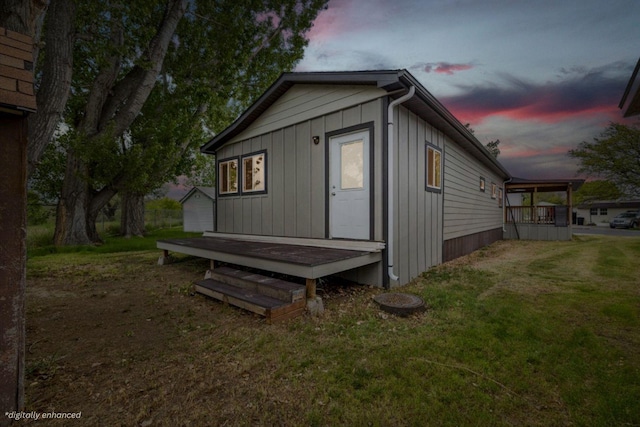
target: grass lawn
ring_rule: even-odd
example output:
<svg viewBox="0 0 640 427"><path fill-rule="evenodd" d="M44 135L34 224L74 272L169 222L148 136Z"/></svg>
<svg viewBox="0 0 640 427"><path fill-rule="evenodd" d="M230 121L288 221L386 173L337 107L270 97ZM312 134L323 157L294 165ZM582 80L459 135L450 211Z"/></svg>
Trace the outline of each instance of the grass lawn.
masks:
<svg viewBox="0 0 640 427"><path fill-rule="evenodd" d="M192 281L201 279L209 261L185 256L169 266L156 266L160 251L152 250L154 237L129 241L135 251L123 252L127 244L119 241L91 250L60 253L29 253L27 288L27 411L83 412L80 422L61 422L57 425L310 425L314 426L483 425L639 425L640 413L640 238L578 237L571 242L501 242L425 273L400 291L421 295L430 308L424 313L401 319L380 311L372 300L382 289L338 286L327 281L319 291L327 309L323 318L304 317L269 326L262 318L193 293Z"/></svg>

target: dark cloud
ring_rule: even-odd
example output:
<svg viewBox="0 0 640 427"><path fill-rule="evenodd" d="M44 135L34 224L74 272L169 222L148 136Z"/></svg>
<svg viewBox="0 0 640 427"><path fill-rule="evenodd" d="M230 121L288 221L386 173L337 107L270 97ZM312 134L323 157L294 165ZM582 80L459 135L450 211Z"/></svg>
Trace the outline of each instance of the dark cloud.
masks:
<svg viewBox="0 0 640 427"><path fill-rule="evenodd" d="M616 115L617 105L623 92L631 72L629 66L622 66L618 62L609 66L595 69L574 68L561 70L562 77L555 81L543 83L533 83L508 75L501 75L501 84L466 86L459 86L463 93L456 96L440 98L442 102L458 117L465 122L477 123L492 115L500 115L516 120L539 120L547 122L556 122L571 116L581 115L590 116L602 114Z"/></svg>
<svg viewBox="0 0 640 427"><path fill-rule="evenodd" d="M433 63L417 63L410 67L411 70L420 70L426 73L430 73L433 72L441 74L453 75L455 72L467 70L473 68L473 64L454 64L446 62L437 62Z"/></svg>

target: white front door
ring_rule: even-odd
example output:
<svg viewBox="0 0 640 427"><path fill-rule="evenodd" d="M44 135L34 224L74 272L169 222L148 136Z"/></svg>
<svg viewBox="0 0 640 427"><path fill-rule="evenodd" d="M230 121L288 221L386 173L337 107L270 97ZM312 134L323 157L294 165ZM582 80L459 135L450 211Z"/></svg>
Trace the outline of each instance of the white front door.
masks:
<svg viewBox="0 0 640 427"><path fill-rule="evenodd" d="M370 239L370 168L369 131L361 131L330 138L330 159L329 194L330 212L329 225L331 238Z"/></svg>

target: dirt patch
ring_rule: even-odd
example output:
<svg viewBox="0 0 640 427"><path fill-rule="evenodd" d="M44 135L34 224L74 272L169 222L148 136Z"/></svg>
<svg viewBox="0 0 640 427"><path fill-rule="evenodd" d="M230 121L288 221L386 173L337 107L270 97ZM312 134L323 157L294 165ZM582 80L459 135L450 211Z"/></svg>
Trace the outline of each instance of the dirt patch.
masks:
<svg viewBox="0 0 640 427"><path fill-rule="evenodd" d="M107 265L101 265L100 260L75 267L63 266L36 271L28 280L27 297L27 362L26 397L28 410L40 412L82 412L82 425L175 425L176 420L186 419L192 424L211 425L211 414L215 413L215 424L252 424L258 416L265 423L264 413L269 409L279 417L274 422L299 415L297 409L305 402L291 397L301 393L270 374L278 369L277 362L260 359L259 355L242 353L245 347L255 347L254 341L267 338L276 341L287 334L288 328L306 324L309 319L295 319L281 324L267 325L263 318L194 293L192 282L202 279L209 261L186 257L168 266L156 266L158 253L137 253L110 257ZM367 287L356 287L324 281L319 289L327 310L326 316L339 316L343 306L376 291ZM288 401L287 411L275 410L278 403ZM63 419L52 424L68 425Z"/></svg>

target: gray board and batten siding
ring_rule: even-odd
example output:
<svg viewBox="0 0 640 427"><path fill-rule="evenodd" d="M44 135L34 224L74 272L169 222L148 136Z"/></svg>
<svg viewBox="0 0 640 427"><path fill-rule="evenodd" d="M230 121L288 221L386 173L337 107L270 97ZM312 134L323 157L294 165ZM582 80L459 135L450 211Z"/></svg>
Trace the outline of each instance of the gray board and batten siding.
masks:
<svg viewBox="0 0 640 427"><path fill-rule="evenodd" d="M376 136L381 134L381 97L387 93L383 90L365 86L326 88L302 85L293 87L246 130L217 151L217 158L221 160L263 150L267 151L267 190L264 195L218 196L218 222L216 231L233 233L314 238L326 238L326 157L326 146L325 135L345 129L370 128L374 136L373 153L374 171L381 168L381 144L377 143ZM374 215L374 234L370 240L383 240L380 215ZM380 189L382 184L382 174L374 174L373 189ZM374 212L382 212L381 198L374 195ZM312 136L320 136L319 144L313 143Z"/></svg>
<svg viewBox="0 0 640 427"><path fill-rule="evenodd" d="M384 72L318 73L293 73L284 75L248 110L231 126L203 147L201 151L216 154L218 162L258 152L266 152L266 192L259 194L218 195L216 232L329 239L329 145L332 137L359 131L369 131L371 192L370 213L370 240L384 241L387 235L387 108L390 101L402 95L409 85L417 85L416 96L394 109L394 243L394 270L399 279L390 286L404 284L428 269L449 259L501 238L502 211L491 195L491 182L501 187L508 174L500 164L487 156L479 142L406 71ZM428 192L425 187L427 144L440 151L442 164L442 189ZM349 279L380 286L388 284L386 252L384 262L347 273ZM479 177L485 177L487 188L484 193L479 190Z"/></svg>
<svg viewBox="0 0 640 427"><path fill-rule="evenodd" d="M215 207L216 189L213 187L194 187L180 200L183 210L183 231L188 232L196 232L213 231L215 228Z"/></svg>

